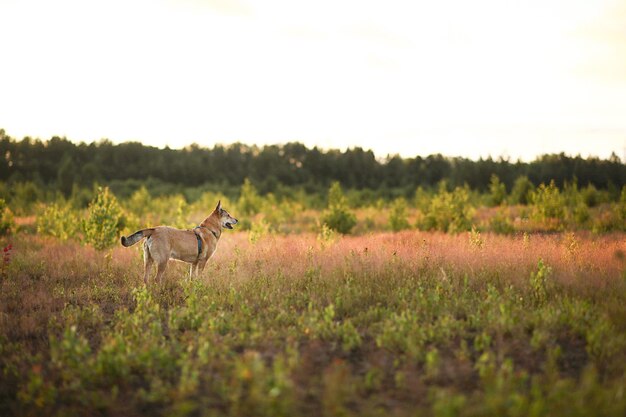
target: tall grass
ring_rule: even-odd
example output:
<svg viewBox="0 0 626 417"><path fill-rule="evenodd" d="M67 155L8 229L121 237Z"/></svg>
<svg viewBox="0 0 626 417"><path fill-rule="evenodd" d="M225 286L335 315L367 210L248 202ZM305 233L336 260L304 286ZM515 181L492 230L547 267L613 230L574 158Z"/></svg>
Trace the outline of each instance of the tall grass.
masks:
<svg viewBox="0 0 626 417"><path fill-rule="evenodd" d="M225 233L215 256L199 280L188 282L184 264L171 265L164 283L142 286L140 249L116 247L106 252L51 238L19 234L12 241L12 256L0 283L0 415L286 415L430 415L437 416L460 415L623 415L626 410L626 285L623 274L626 249L622 235L595 236L582 234L511 236L406 232L322 239L313 234L282 236L265 233L250 239L247 233Z"/></svg>

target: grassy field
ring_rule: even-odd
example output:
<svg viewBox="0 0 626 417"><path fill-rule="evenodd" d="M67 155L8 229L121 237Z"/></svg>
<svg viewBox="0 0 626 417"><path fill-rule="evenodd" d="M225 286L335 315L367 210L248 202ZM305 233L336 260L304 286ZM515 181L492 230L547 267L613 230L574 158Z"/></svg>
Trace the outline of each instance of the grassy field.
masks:
<svg viewBox="0 0 626 417"><path fill-rule="evenodd" d="M408 231L323 239L311 234L280 236L267 234L250 239L247 232L224 233L218 251L199 280L186 280L187 267L171 263L164 282L143 287L140 245L99 252L88 246L25 233L12 237L2 265L0 284L0 415L248 416L626 416L626 242L623 235L562 234L501 236L477 233L445 234Z"/></svg>

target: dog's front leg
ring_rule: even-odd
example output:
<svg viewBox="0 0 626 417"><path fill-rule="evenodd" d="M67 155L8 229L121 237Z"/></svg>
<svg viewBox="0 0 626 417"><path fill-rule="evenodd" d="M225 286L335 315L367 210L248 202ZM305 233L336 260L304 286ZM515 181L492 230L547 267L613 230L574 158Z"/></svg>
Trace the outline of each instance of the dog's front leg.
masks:
<svg viewBox="0 0 626 417"><path fill-rule="evenodd" d="M199 260L198 265L196 271L196 277L198 277L203 271L209 259Z"/></svg>

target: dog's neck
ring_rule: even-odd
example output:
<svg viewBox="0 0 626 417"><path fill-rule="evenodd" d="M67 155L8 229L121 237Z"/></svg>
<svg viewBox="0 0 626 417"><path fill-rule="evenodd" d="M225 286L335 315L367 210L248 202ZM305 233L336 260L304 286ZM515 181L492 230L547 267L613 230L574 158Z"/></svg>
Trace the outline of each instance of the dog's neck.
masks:
<svg viewBox="0 0 626 417"><path fill-rule="evenodd" d="M219 216L214 212L209 216L198 226L208 229L218 240L221 235L222 229L222 225Z"/></svg>

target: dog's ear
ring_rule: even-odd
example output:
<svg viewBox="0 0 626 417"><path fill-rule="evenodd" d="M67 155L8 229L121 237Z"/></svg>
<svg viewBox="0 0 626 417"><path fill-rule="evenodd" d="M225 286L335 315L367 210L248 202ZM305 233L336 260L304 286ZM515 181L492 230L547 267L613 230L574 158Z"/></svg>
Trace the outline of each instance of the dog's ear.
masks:
<svg viewBox="0 0 626 417"><path fill-rule="evenodd" d="M219 200L217 205L215 209L215 211L219 211L221 208L221 200Z"/></svg>

